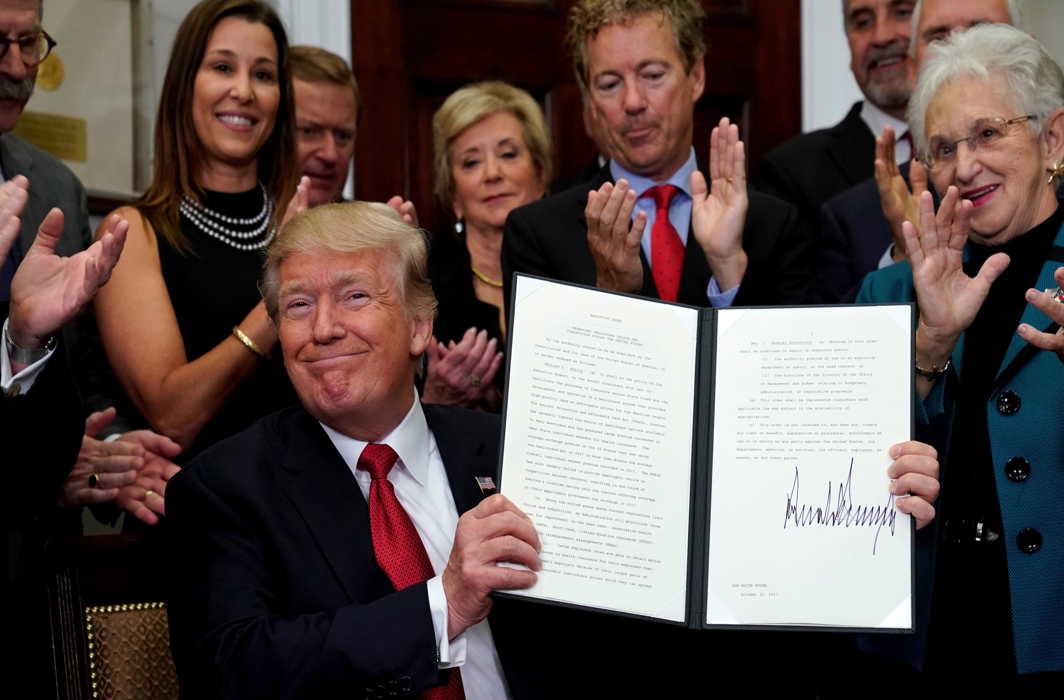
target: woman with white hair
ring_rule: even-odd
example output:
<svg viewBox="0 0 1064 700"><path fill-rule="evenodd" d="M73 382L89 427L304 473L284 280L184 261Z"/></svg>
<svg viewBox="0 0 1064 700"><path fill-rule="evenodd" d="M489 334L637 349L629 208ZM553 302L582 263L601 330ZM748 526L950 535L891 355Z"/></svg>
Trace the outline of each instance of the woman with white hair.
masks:
<svg viewBox="0 0 1064 700"><path fill-rule="evenodd" d="M950 687L1002 677L1014 679L1024 693L1034 686L1062 686L1043 674L1064 671L1064 375L1064 294L1064 213L1057 196L1057 183L1064 169L1064 75L1045 49L1028 34L1007 25L981 25L932 45L910 102L908 120L920 155L938 192L946 193L936 214L930 194L923 193L919 221L903 224L909 260L871 274L865 280L857 301L874 302L916 300L920 318L915 339L919 423L944 455L938 521L919 535L922 566L918 566L917 635L906 642L909 662L950 680Z"/></svg>

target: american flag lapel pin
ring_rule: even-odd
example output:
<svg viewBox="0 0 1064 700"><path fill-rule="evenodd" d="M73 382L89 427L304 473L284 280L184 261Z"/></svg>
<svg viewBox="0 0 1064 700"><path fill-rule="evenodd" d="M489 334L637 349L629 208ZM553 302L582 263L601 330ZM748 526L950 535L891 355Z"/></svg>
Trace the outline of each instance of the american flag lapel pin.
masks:
<svg viewBox="0 0 1064 700"><path fill-rule="evenodd" d="M489 476L476 476L475 480L482 493L496 490L496 487L493 478Z"/></svg>

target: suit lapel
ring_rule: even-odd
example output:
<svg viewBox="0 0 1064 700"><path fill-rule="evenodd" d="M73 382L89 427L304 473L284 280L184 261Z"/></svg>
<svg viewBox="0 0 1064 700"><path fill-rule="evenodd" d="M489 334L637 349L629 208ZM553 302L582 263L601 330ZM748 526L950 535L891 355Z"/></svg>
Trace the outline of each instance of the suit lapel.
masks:
<svg viewBox="0 0 1064 700"><path fill-rule="evenodd" d="M380 570L373 551L367 503L348 467L318 423L304 411L299 411L290 428L286 449L282 456L280 480L286 485L285 492L303 518L313 537L351 601L364 602L373 600L393 590L384 572Z"/></svg>
<svg viewBox="0 0 1064 700"><path fill-rule="evenodd" d="M828 149L831 158L836 163L848 182L855 184L866 180L873 171L875 136L864 122L860 115L863 102L856 102L842 122L832 129Z"/></svg>
<svg viewBox="0 0 1064 700"><path fill-rule="evenodd" d="M462 411L428 404L423 404L427 424L433 434L447 473L456 507L459 515L474 507L493 492L482 492L475 477L486 476L498 480L498 436L471 433L469 422L462 420Z"/></svg>

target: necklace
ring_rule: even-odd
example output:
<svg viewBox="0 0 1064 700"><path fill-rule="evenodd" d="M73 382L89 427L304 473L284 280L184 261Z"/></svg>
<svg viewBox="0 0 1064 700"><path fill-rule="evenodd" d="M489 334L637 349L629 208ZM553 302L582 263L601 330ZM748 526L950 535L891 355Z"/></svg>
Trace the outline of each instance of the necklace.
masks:
<svg viewBox="0 0 1064 700"><path fill-rule="evenodd" d="M263 185L258 183L263 196L263 206L259 213L253 217L243 218L231 217L199 203L186 195L182 200L179 206L180 213L202 232L234 248L247 251L263 249L271 242L276 232L275 228L270 227L274 206Z"/></svg>
<svg viewBox="0 0 1064 700"><path fill-rule="evenodd" d="M493 287L500 288L503 286L503 280L498 280L488 277L474 266L471 265L472 272L477 279L486 284Z"/></svg>

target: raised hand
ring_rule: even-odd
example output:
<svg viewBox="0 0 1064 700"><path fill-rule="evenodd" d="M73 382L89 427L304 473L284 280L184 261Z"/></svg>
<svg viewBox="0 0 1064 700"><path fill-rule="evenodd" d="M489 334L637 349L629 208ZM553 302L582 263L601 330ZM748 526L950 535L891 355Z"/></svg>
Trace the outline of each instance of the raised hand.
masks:
<svg viewBox="0 0 1064 700"><path fill-rule="evenodd" d="M7 255L12 245L19 235L21 222L19 218L24 208L28 195L28 180L21 174L0 185L0 268L4 264Z"/></svg>
<svg viewBox="0 0 1064 700"><path fill-rule="evenodd" d="M494 383L494 377L501 366L503 355L498 349L497 339L488 340L486 331L469 328L458 343L445 346L432 338L427 353L427 368L423 399L426 403L457 404L472 408L495 409L500 398Z"/></svg>
<svg viewBox="0 0 1064 700"><path fill-rule="evenodd" d="M441 578L448 608L448 636L452 639L469 627L483 620L491 609L490 592L501 589L521 589L531 587L536 581L535 571L540 569L540 541L530 518L504 496L496 493L460 517L450 556ZM530 571L498 566L499 561L526 566Z"/></svg>
<svg viewBox="0 0 1064 700"><path fill-rule="evenodd" d="M305 211L309 208L309 203L310 181L309 177L304 175L300 179L296 191L290 201L285 211L280 227L282 227L296 215Z"/></svg>
<svg viewBox="0 0 1064 700"><path fill-rule="evenodd" d="M76 316L108 279L121 254L129 224L122 217L112 216L104 234L88 249L70 257L60 257L54 251L63 231L64 215L58 208L52 208L40 226L36 239L21 263L12 281L9 321L9 335L15 344L28 349L40 347L47 338Z"/></svg>
<svg viewBox="0 0 1064 700"><path fill-rule="evenodd" d="M1060 327L1055 333L1047 333L1027 324L1020 324L1017 331L1022 338L1032 345L1038 348L1055 352L1060 360L1064 363L1064 305L1056 300L1053 295L1033 288L1028 290L1025 295L1027 302L1041 311ZM1053 274L1059 288L1064 288L1064 267L1059 267Z"/></svg>
<svg viewBox="0 0 1064 700"><path fill-rule="evenodd" d="M899 510L915 518L917 530L922 528L931 522L935 515L933 504L937 498L940 488L937 452L931 445L915 441L909 441L893 445L888 453L893 460L887 471L891 481L890 492L900 497L894 502Z"/></svg>
<svg viewBox="0 0 1064 700"><path fill-rule="evenodd" d="M928 176L925 166L915 158L911 161L909 174L910 186L901 174L896 162L895 149L896 138L893 129L888 126L876 140L874 171L882 209L890 227L894 246L893 259L898 262L906 256L905 242L902 225L906 220L917 226L919 221L919 204L921 195L927 191ZM921 232L917 227L917 236Z"/></svg>
<svg viewBox="0 0 1064 700"><path fill-rule="evenodd" d="M725 117L711 132L709 165L711 188L707 187L704 175L696 170L691 176L692 211L691 222L693 235L704 251L714 278L722 291L730 290L741 282L747 266L747 256L742 247L742 236L748 205L744 145L738 136L738 128Z"/></svg>
<svg viewBox="0 0 1064 700"><path fill-rule="evenodd" d="M415 205L409 200L405 200L399 195L395 195L387 201L387 205L399 213L402 219L409 225L416 228L419 226L418 217Z"/></svg>
<svg viewBox="0 0 1064 700"><path fill-rule="evenodd" d="M960 198L957 188L950 186L936 215L931 194L925 191L920 197L920 236L912 222L906 221L903 226L907 253L913 269L913 278L920 314L916 345L918 363L925 368L943 366L961 334L970 326L989 292L990 286L1009 264L1009 257L1003 253L995 254L986 260L975 278L969 277L962 268L962 253L970 228L971 202Z"/></svg>
<svg viewBox="0 0 1064 700"><path fill-rule="evenodd" d="M607 182L598 190L589 191L585 214L588 244L596 269L596 286L602 289L632 293L637 292L643 287L643 271L640 250L641 241L647 218L643 212L638 212L632 221L637 195L626 180L621 179L615 184Z"/></svg>

